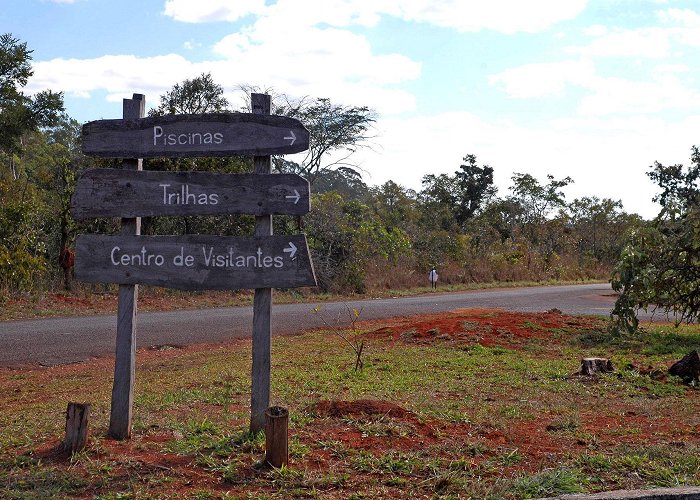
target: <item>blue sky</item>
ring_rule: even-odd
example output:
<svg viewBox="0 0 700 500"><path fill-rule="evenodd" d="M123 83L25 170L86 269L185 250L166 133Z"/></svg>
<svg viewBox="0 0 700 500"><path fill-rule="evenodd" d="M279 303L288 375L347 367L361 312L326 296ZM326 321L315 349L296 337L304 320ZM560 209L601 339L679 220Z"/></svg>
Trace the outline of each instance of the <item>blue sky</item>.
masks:
<svg viewBox="0 0 700 500"><path fill-rule="evenodd" d="M68 114L80 121L121 117L121 99L135 92L146 94L147 105L156 106L160 95L180 81L210 71L232 102L240 102L237 84L259 84L295 96L328 97L340 104L371 106L379 113L372 148L355 155L369 184L380 184L390 179L417 190L423 174L454 173L465 154L476 154L480 163L492 165L501 196L506 194L513 172L529 172L544 181L546 174L575 179L566 197L595 196L622 200L626 210L651 218L658 210L651 201L655 188L645 175L652 162L687 163L691 145L700 143L700 0L486 0L119 0L1 0L0 31L12 33L33 48L35 74L26 91L32 92L47 88L64 91Z"/></svg>

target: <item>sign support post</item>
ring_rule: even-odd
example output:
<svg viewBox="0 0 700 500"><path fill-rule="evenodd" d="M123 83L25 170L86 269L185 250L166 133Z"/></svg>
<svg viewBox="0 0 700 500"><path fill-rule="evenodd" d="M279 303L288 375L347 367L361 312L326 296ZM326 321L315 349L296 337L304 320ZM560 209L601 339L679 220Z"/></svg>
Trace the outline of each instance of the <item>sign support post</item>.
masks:
<svg viewBox="0 0 700 500"><path fill-rule="evenodd" d="M252 434L265 429L265 412L269 406L270 390L271 355L271 326L272 288L256 288L254 298L252 345L251 392L251 411L250 430ZM271 111L271 95L252 93L251 97L252 109L253 114L269 115ZM272 236L273 230L272 215L256 216L255 236ZM271 156L254 156L254 174L272 174Z"/></svg>
<svg viewBox="0 0 700 500"><path fill-rule="evenodd" d="M134 390L135 368L135 351L136 321L138 290L138 285L120 285L119 290L117 320L117 332L115 358L114 379L112 393L109 435L117 439L128 439L131 435L132 411ZM143 118L145 114L145 99L143 94L133 94L133 99L123 99L123 119L134 119ZM141 223L140 217L122 219L121 235L140 235ZM142 170L142 159L124 159L122 165L125 170Z"/></svg>

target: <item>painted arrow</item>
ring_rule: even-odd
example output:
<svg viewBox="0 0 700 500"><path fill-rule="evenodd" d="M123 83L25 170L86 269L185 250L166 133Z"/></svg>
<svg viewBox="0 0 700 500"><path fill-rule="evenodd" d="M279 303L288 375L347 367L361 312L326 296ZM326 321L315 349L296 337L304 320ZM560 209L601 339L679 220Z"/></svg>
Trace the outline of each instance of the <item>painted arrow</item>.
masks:
<svg viewBox="0 0 700 500"><path fill-rule="evenodd" d="M289 254L290 259L294 259L295 256L297 251L297 246L293 243L290 241L289 243L288 241L289 247L283 249L284 254L285 253L289 253L290 255Z"/></svg>
<svg viewBox="0 0 700 500"><path fill-rule="evenodd" d="M295 206L299 201L301 196L298 190L294 189L294 195L288 195L284 197L287 199L293 199Z"/></svg>
<svg viewBox="0 0 700 500"><path fill-rule="evenodd" d="M292 130L290 130L290 136L286 136L285 135L284 140L289 140L291 141L289 145L290 146L294 145L294 144L296 140L296 136Z"/></svg>

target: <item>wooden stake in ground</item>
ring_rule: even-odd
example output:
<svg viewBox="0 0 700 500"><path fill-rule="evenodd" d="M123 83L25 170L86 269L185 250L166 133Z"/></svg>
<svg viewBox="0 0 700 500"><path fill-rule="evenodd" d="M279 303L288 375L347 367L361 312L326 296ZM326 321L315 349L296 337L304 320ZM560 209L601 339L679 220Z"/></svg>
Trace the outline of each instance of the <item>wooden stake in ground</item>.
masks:
<svg viewBox="0 0 700 500"><path fill-rule="evenodd" d="M114 379L112 394L109 435L116 439L125 439L131 437L131 429L135 368L135 344L138 285L120 285L118 303ZM143 118L145 114L145 97L140 94L133 94L133 99L123 99L123 119L134 119ZM140 235L141 217L122 219L121 235ZM123 169L136 170L142 170L142 159L124 159L122 165Z"/></svg>
<svg viewBox="0 0 700 500"><path fill-rule="evenodd" d="M288 411L285 407L274 406L267 409L265 413L265 430L266 444L265 461L272 466L276 468L288 465Z"/></svg>
<svg viewBox="0 0 700 500"><path fill-rule="evenodd" d="M252 349L251 390L251 406L250 429L251 433L257 433L265 428L265 412L269 405L270 393L271 322L272 294L272 288L255 288L253 319ZM252 113L269 115L271 108L271 99L270 95L251 93ZM256 216L255 236L269 236L273 234L272 215ZM271 156L254 156L254 174L271 174Z"/></svg>
<svg viewBox="0 0 700 500"><path fill-rule="evenodd" d="M90 404L68 403L66 414L65 437L62 446L62 450L74 453L80 452L84 448L87 443L89 422L90 408Z"/></svg>

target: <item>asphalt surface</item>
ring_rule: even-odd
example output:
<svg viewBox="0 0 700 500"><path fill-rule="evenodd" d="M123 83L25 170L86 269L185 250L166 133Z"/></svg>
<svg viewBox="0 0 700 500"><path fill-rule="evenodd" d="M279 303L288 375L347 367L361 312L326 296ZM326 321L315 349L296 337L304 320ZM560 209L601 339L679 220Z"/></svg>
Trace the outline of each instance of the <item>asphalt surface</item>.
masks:
<svg viewBox="0 0 700 500"><path fill-rule="evenodd" d="M360 310L360 320L376 319L419 314L437 313L462 308L497 308L514 311L541 312L556 308L567 314L608 315L615 300L613 292L608 284L583 285L499 289L453 293L436 293L412 297L328 303L321 303L319 313L312 312L317 304L287 304L273 305L272 334L292 334L338 322L348 324L350 317L347 308ZM0 366L29 365L39 364L48 366L77 362L93 357L113 355L116 332L116 315L98 316L61 318L0 322ZM137 348L162 345L186 345L200 343L213 343L250 336L252 329L252 306L150 313L139 313L137 320Z"/></svg>

